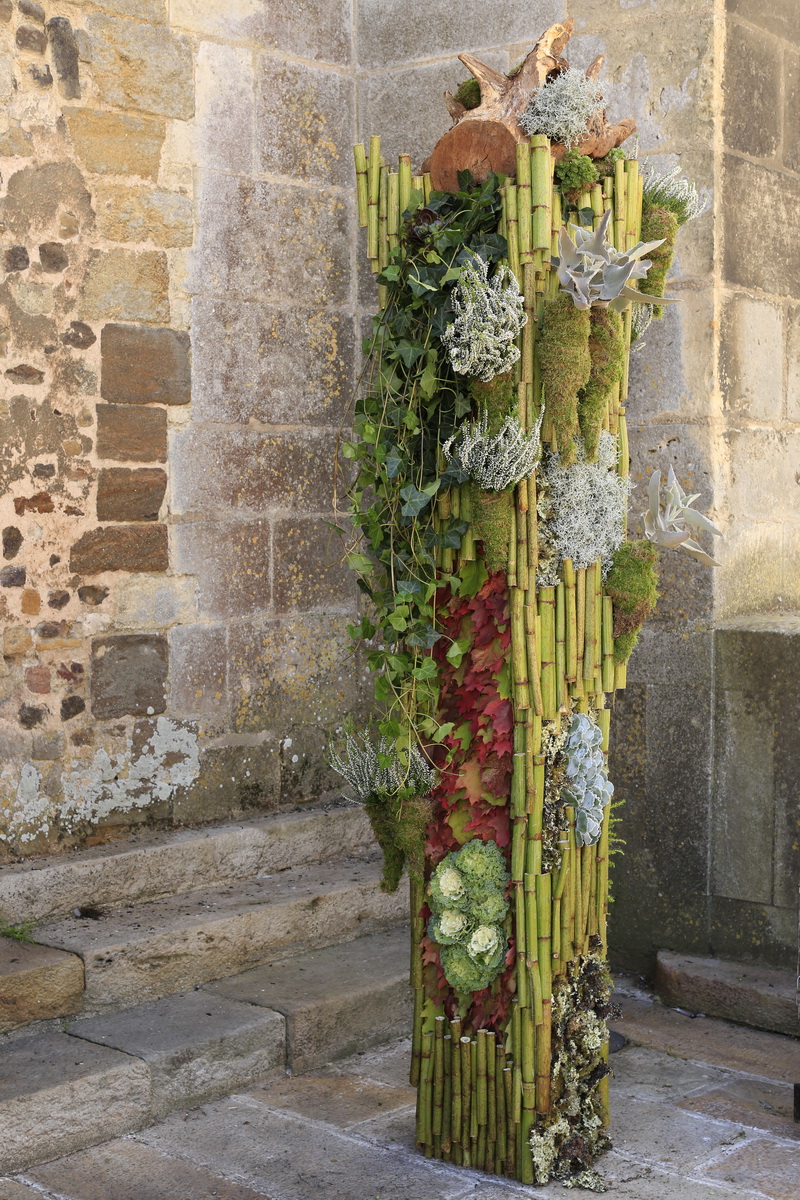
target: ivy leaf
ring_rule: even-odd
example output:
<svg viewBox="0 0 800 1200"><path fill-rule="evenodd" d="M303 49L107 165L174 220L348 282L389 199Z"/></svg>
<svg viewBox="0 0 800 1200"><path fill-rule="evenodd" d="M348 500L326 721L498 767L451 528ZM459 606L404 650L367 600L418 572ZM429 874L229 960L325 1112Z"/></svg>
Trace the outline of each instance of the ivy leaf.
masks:
<svg viewBox="0 0 800 1200"><path fill-rule="evenodd" d="M440 485L438 479L431 484L426 485L422 491L413 484L409 484L400 490L400 497L404 501L401 511L401 515L412 518L419 516L428 506Z"/></svg>
<svg viewBox="0 0 800 1200"><path fill-rule="evenodd" d="M585 207L578 210L579 225L591 228L594 220L594 210L590 207Z"/></svg>
<svg viewBox="0 0 800 1200"><path fill-rule="evenodd" d="M353 552L347 555L347 561L350 567L355 571L363 573L370 572L374 566L373 561L366 555L361 553Z"/></svg>
<svg viewBox="0 0 800 1200"><path fill-rule="evenodd" d="M432 740L439 745L444 739L450 735L454 727L454 722L450 721L440 725L432 735Z"/></svg>
<svg viewBox="0 0 800 1200"><path fill-rule="evenodd" d="M460 571L461 582L458 591L459 596L466 597L474 597L489 577L484 561L477 559L464 564Z"/></svg>
<svg viewBox="0 0 800 1200"><path fill-rule="evenodd" d="M471 638L463 638L455 640L448 649L446 656L449 663L455 668L459 667L464 656L471 644Z"/></svg>
<svg viewBox="0 0 800 1200"><path fill-rule="evenodd" d="M442 634L429 625L420 625L416 630L407 636L406 641L408 645L416 648L427 649L431 649L439 640Z"/></svg>
<svg viewBox="0 0 800 1200"><path fill-rule="evenodd" d="M395 343L394 347L394 351L398 357L402 360L406 367L412 367L413 365L425 351L425 347L418 343L413 343L406 340L400 340Z"/></svg>
<svg viewBox="0 0 800 1200"><path fill-rule="evenodd" d="M437 390L438 378L436 367L436 356L435 352L428 352L426 365L419 380L420 391L423 399L431 399Z"/></svg>
<svg viewBox="0 0 800 1200"><path fill-rule="evenodd" d="M406 579L397 581L396 590L398 597L408 597L418 595L423 589L423 584L417 580Z"/></svg>
<svg viewBox="0 0 800 1200"><path fill-rule="evenodd" d="M404 459L402 454L396 446L392 445L387 452L384 464L388 478L391 479L395 478L402 468Z"/></svg>
<svg viewBox="0 0 800 1200"><path fill-rule="evenodd" d="M399 266L394 263L383 268L378 277L378 281L384 283L393 283L399 280L401 272Z"/></svg>
<svg viewBox="0 0 800 1200"><path fill-rule="evenodd" d="M436 677L438 670L436 662L430 657L426 657L420 666L413 668L411 673L414 678L418 680L430 679Z"/></svg>

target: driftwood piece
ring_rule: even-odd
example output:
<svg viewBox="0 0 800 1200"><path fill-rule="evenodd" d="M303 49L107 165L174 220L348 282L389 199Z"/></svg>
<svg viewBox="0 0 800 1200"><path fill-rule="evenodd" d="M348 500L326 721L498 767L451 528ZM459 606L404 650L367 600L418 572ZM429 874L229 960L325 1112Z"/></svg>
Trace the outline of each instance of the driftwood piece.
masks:
<svg viewBox="0 0 800 1200"><path fill-rule="evenodd" d="M516 145L530 141L518 120L533 95L549 78L566 70L569 63L561 56L573 31L574 21L570 19L549 28L536 43L517 72L510 78L467 53L458 56L479 83L482 100L477 108L467 109L447 92L444 99L455 125L440 139L423 168L431 172L433 188L446 191L457 190L457 171L470 170L475 180L481 182L492 172L514 176L516 169ZM630 118L610 126L603 111L592 121L586 136L576 147L580 153L596 158L602 157L634 132L637 124ZM601 55L588 68L586 77L593 78L600 72L603 60ZM565 146L553 143L552 156L558 161L566 152Z"/></svg>

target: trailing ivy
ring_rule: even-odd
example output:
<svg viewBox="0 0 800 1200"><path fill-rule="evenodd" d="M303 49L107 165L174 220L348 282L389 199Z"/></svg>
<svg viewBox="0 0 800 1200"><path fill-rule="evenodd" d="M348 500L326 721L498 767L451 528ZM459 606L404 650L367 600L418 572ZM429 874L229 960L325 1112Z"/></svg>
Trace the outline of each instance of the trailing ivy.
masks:
<svg viewBox="0 0 800 1200"><path fill-rule="evenodd" d="M460 578L436 577L437 548L459 549L467 524L454 516L435 519L437 495L467 478L455 459L446 465L437 448L456 433L473 406L467 380L455 373L441 338L455 317L453 291L463 271L478 256L491 267L506 255L506 240L497 233L501 210L500 179L494 175L477 187L466 172L459 175L460 192L431 194L426 205L421 192L413 191L396 250L377 279L386 289L387 301L363 347L369 356L366 385L354 408L354 441L343 443L342 454L356 465L356 476L349 493L353 525L358 533L347 556L370 603L367 615L349 629L354 639L367 641L367 664L376 677L376 697L385 713L380 725L381 734L400 743L412 728L418 737L439 741L445 736L433 718L438 690L436 664L429 653L442 636L435 614L436 589L449 582L464 595L478 590L483 578L478 570L462 569ZM372 641L380 629L381 643Z"/></svg>

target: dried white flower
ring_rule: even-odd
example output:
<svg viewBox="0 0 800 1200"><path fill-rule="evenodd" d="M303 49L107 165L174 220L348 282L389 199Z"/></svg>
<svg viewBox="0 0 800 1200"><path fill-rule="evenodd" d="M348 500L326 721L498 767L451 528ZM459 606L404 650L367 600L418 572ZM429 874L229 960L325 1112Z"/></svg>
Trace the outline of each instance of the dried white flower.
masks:
<svg viewBox="0 0 800 1200"><path fill-rule="evenodd" d="M613 554L623 541L625 516L630 488L629 481L621 477L616 470L619 454L617 439L605 430L600 436L596 462L585 462L585 452L579 440L577 461L571 466L561 467L559 454L547 454L543 469L539 471L540 491L539 513L542 548L538 578L539 586L557 585L560 562L569 557L577 568L587 567L599 559L602 563L604 576L610 567Z"/></svg>
<svg viewBox="0 0 800 1200"><path fill-rule="evenodd" d="M383 736L375 747L367 734L345 730L341 754L330 748L328 758L330 766L343 777L353 790L357 799L363 803L375 796L393 795L404 789L411 794L422 796L428 795L436 784L437 772L424 758L416 746L410 750L407 764L401 761L393 742ZM379 758L391 758L390 766L382 766Z"/></svg>
<svg viewBox="0 0 800 1200"><path fill-rule="evenodd" d="M519 123L528 134L544 134L554 142L558 142L569 148L581 141L587 132L590 121L601 112L604 106L604 98L602 90L594 79L589 79L578 69L570 68L549 81L533 95L527 107L519 119Z"/></svg>
<svg viewBox="0 0 800 1200"><path fill-rule="evenodd" d="M643 186L643 200L647 205L666 208L674 213L680 225L702 215L710 205L710 194L705 190L699 194L695 182L680 178L680 165L668 171L660 172L650 169L644 173Z"/></svg>
<svg viewBox="0 0 800 1200"><path fill-rule="evenodd" d="M544 412L543 407L538 420L531 433L525 433L516 417L508 415L497 434L491 436L488 431L488 413L484 410L477 422L470 422L461 428L460 433L447 440L441 449L448 463L454 458L466 475L482 489L492 491L502 491L516 484L534 471L541 457L540 431ZM455 438L459 437L458 445L453 449Z"/></svg>
<svg viewBox="0 0 800 1200"><path fill-rule="evenodd" d="M527 320L524 310L524 300L513 273L506 267L499 267L492 278L488 279L488 264L477 254L473 261L464 266L453 294L453 305L456 315L455 321L444 330L442 340L455 371L487 382L510 369L521 354L514 341Z"/></svg>

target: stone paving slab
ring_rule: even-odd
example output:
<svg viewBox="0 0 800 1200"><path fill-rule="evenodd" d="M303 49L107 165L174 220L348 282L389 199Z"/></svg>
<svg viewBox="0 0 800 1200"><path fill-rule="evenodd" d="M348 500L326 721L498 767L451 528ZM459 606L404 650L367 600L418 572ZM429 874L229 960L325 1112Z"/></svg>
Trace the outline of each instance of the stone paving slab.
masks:
<svg viewBox="0 0 800 1200"><path fill-rule="evenodd" d="M0 1034L35 1021L73 1015L80 1010L83 998L84 976L83 962L77 956L42 945L22 944L14 939L0 938Z"/></svg>
<svg viewBox="0 0 800 1200"><path fill-rule="evenodd" d="M773 1200L796 1200L800 1192L800 1147L780 1144L770 1140L753 1140L733 1151L718 1163L705 1168L703 1174L710 1179L720 1180L741 1187L752 1187Z"/></svg>
<svg viewBox="0 0 800 1200"><path fill-rule="evenodd" d="M635 1043L672 1056L755 1075L763 1079L792 1083L800 1079L800 1041L783 1035L759 1031L702 1016L691 1017L650 1001L622 997L618 1002L622 1012L622 1019L611 1023L611 1027Z"/></svg>
<svg viewBox="0 0 800 1200"><path fill-rule="evenodd" d="M267 1193L224 1178L217 1174L164 1154L140 1142L127 1138L113 1141L101 1146L37 1168L27 1173L26 1178L72 1200L263 1200ZM26 1193L27 1200L33 1200L34 1193ZM8 1200L16 1200L12 1193Z"/></svg>
<svg viewBox="0 0 800 1200"><path fill-rule="evenodd" d="M75 1022L70 1029L71 1036L111 1047L144 1060L150 1067L152 1086L152 1112L157 1117L216 1098L249 1085L255 1079L285 1068L285 1020L279 1013L236 1002L201 991L191 991L113 1014Z"/></svg>
<svg viewBox="0 0 800 1200"><path fill-rule="evenodd" d="M800 1124L793 1120L793 1090L790 1084L773 1084L751 1079L734 1078L721 1086L691 1096L681 1101L679 1107L715 1118L736 1122L748 1127L767 1131L785 1139L800 1141ZM797 1189L800 1195L800 1181Z"/></svg>
<svg viewBox="0 0 800 1200"><path fill-rule="evenodd" d="M378 1112L386 1113L415 1104L415 1090L408 1086L402 1089L367 1079L346 1075L321 1075L308 1074L249 1089L248 1095L274 1109L291 1111L303 1115L313 1115L314 1119L345 1129L371 1118Z"/></svg>
<svg viewBox="0 0 800 1200"><path fill-rule="evenodd" d="M612 1080L611 1084L613 1103L620 1099L678 1101L699 1091L727 1083L731 1077L729 1073L721 1069L691 1062L639 1046L631 1045L618 1054L611 1055Z"/></svg>
<svg viewBox="0 0 800 1200"><path fill-rule="evenodd" d="M10 1179L0 1179L0 1200L49 1200L49 1192L45 1195L39 1190Z"/></svg>
<svg viewBox="0 0 800 1200"><path fill-rule="evenodd" d="M752 1026L795 1036L800 1035L800 1017L797 1011L796 974L756 965L749 965L713 958L696 957L662 950L658 953L655 984L656 990L669 1005Z"/></svg>

